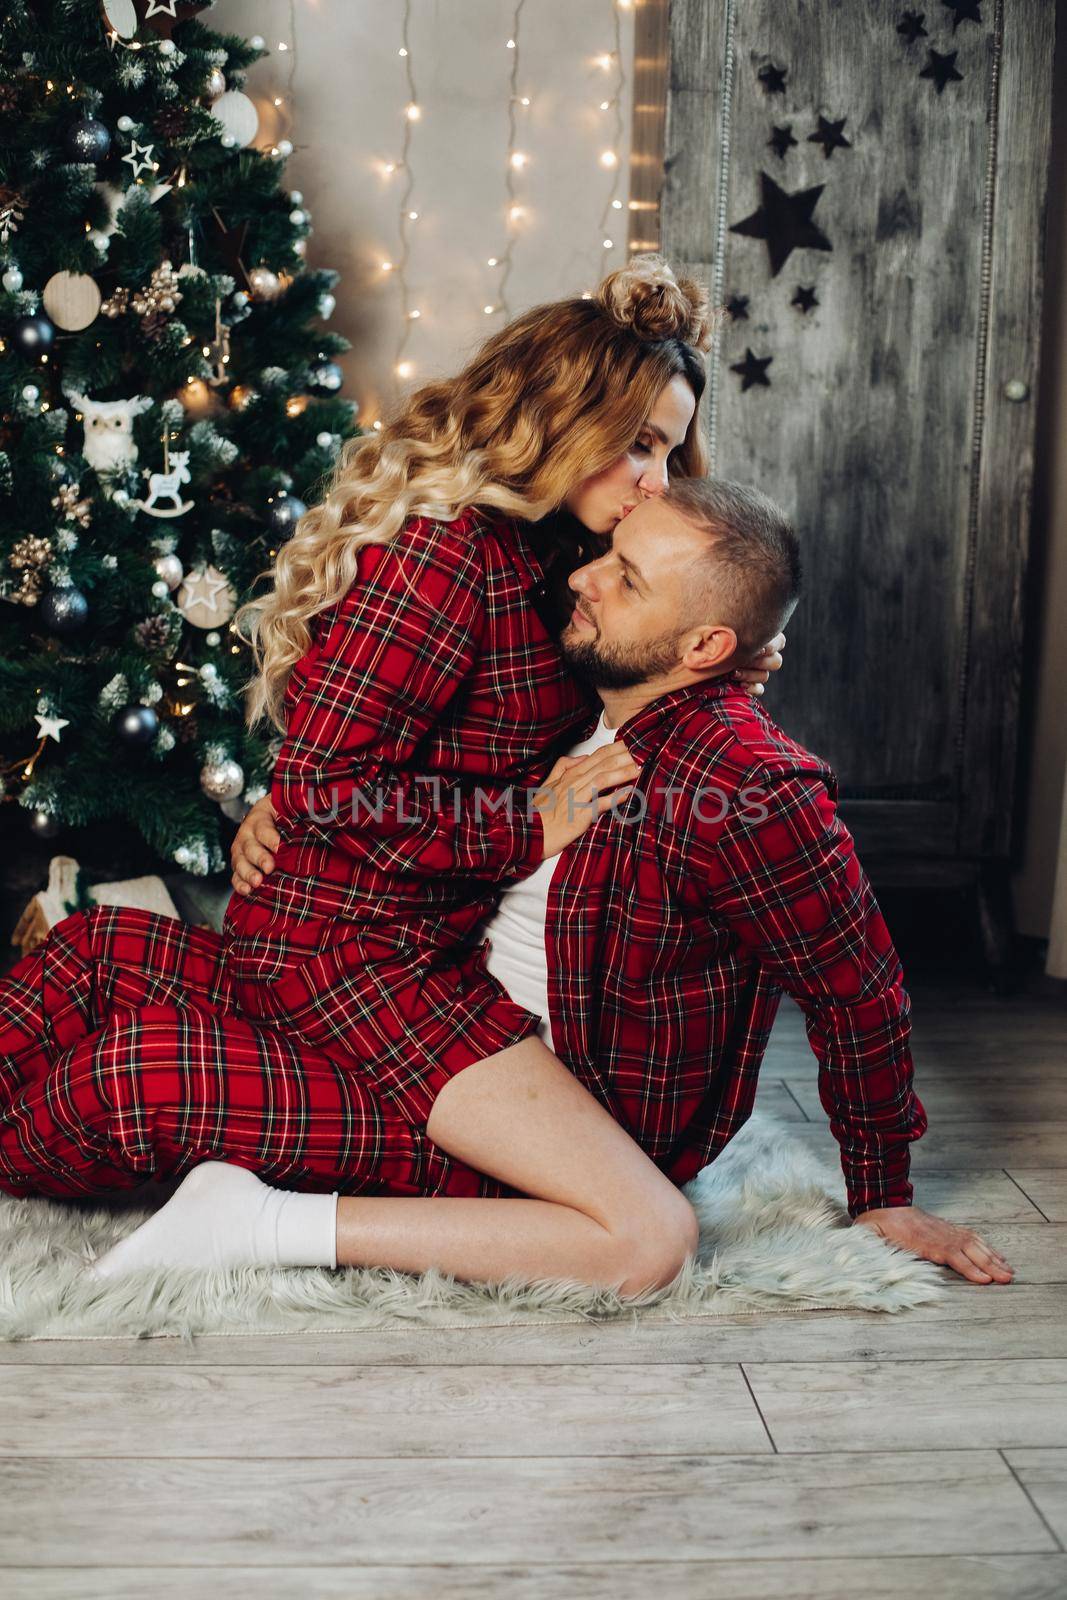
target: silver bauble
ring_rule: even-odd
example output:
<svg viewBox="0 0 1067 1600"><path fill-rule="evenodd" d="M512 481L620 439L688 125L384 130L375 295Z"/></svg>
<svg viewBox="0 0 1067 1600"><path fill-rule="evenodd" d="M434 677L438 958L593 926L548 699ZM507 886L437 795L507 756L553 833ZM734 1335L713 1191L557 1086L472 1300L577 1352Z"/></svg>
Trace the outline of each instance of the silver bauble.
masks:
<svg viewBox="0 0 1067 1600"><path fill-rule="evenodd" d="M245 782L243 770L237 761L229 758L217 763L208 762L201 768L200 779L201 789L207 797L219 802L235 800L241 793Z"/></svg>
<svg viewBox="0 0 1067 1600"><path fill-rule="evenodd" d="M230 820L240 824L251 809L251 804L240 797L219 802L221 812Z"/></svg>
<svg viewBox="0 0 1067 1600"><path fill-rule="evenodd" d="M13 263L4 270L1 281L5 290L11 293L18 292L23 286L23 274L17 265Z"/></svg>
<svg viewBox="0 0 1067 1600"><path fill-rule="evenodd" d="M227 85L225 76L220 67L216 66L211 70L204 89L204 97L215 99L226 92Z"/></svg>
<svg viewBox="0 0 1067 1600"><path fill-rule="evenodd" d="M160 578L166 583L168 590L175 590L183 580L184 570L181 560L175 554L166 554L158 557L153 563L154 569Z"/></svg>

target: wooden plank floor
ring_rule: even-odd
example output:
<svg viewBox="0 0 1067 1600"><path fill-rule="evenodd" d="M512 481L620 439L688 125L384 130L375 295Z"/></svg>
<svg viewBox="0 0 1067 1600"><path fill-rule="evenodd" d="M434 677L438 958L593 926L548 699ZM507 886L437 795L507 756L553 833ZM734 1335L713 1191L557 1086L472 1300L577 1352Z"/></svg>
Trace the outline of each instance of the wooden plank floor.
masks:
<svg viewBox="0 0 1067 1600"><path fill-rule="evenodd" d="M976 1226L1017 1268L1011 1286L972 1286L946 1272L947 1303L900 1314L813 1312L615 1326L388 1332L272 1338L0 1344L0 1591L7 1600L173 1600L201 1594L284 1600L546 1600L641 1600L668 1584L673 1600L894 1600L917 1589L945 1600L1063 1600L1067 1575L1067 1001L1046 995L997 1000L976 990L913 987L916 1083L932 1125L912 1151L917 1204ZM836 1161L799 1012L785 1004L772 1040L757 1102L790 1122L792 1132Z"/></svg>

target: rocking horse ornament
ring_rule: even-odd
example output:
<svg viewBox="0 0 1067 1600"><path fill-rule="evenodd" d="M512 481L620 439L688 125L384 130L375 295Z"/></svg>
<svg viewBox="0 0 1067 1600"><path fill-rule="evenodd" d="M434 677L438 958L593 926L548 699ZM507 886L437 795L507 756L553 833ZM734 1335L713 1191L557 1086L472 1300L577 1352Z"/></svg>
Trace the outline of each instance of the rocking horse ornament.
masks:
<svg viewBox="0 0 1067 1600"><path fill-rule="evenodd" d="M166 431L163 436L163 449L164 459L162 472L152 472L143 468L143 476L149 480L148 496L142 500L130 500L131 507L158 518L170 519L184 514L193 508L194 500L181 500L180 485L189 483L191 478L188 466L190 451L185 451L170 453ZM171 501L170 507L165 509L158 502Z"/></svg>

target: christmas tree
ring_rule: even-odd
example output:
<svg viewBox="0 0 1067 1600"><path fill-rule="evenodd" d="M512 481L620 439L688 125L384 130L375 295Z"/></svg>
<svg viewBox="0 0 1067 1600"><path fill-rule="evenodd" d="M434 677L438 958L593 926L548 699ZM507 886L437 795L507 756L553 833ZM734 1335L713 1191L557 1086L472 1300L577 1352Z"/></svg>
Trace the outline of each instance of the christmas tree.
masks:
<svg viewBox="0 0 1067 1600"><path fill-rule="evenodd" d="M0 35L0 779L7 821L76 851L78 828L108 817L138 831L161 862L198 874L222 871L233 823L268 787L278 739L271 724L245 727L243 690L255 670L250 651L230 620L237 605L262 590L279 543L324 488L342 441L358 431L335 359L350 343L320 325L334 308L335 273L305 266L310 220L300 194L282 186L289 143L255 149L258 115L242 85L265 45L205 27L206 6L171 0L6 0Z"/></svg>

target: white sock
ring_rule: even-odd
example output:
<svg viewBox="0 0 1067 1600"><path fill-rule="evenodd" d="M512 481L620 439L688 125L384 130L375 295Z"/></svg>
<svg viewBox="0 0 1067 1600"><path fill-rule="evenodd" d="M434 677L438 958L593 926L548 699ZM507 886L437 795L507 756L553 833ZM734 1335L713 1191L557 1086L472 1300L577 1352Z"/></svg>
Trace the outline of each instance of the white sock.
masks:
<svg viewBox="0 0 1067 1600"><path fill-rule="evenodd" d="M93 1262L88 1275L108 1279L133 1270L156 1267L194 1267L214 1269L248 1266L336 1266L336 1220L337 1194L302 1193L274 1188L244 1167L209 1160L191 1169L170 1200L141 1226Z"/></svg>

